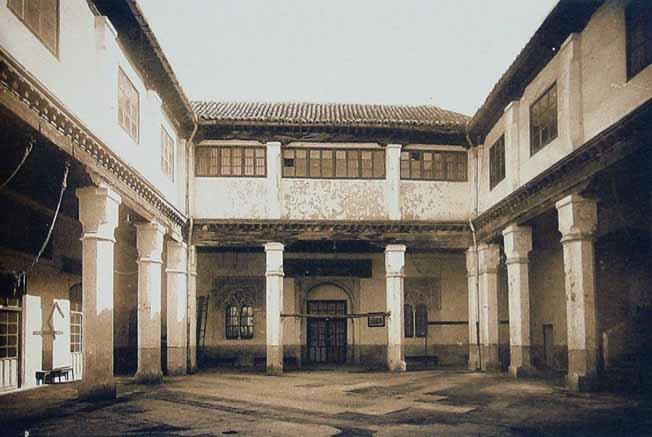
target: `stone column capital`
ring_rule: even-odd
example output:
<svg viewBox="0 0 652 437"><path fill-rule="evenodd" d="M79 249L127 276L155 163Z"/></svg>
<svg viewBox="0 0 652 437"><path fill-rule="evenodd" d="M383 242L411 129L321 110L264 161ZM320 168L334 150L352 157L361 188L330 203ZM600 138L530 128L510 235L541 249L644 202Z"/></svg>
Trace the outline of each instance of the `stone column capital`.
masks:
<svg viewBox="0 0 652 437"><path fill-rule="evenodd" d="M401 244L392 244L386 246L385 255L385 261L386 275L387 277L396 276L403 276L404 274L405 256L406 246Z"/></svg>
<svg viewBox="0 0 652 437"><path fill-rule="evenodd" d="M76 189L76 195L79 200L79 219L82 224L83 230L83 239L92 238L115 242L114 232L119 220L119 206L122 200L120 195L107 185L102 184L101 186L92 186Z"/></svg>
<svg viewBox="0 0 652 437"><path fill-rule="evenodd" d="M403 146L400 144L387 144L386 147L388 149L396 149L401 150Z"/></svg>
<svg viewBox="0 0 652 437"><path fill-rule="evenodd" d="M283 258L284 246L282 243L274 242L269 242L264 245L265 250L266 254L266 276L284 276L283 265Z"/></svg>
<svg viewBox="0 0 652 437"><path fill-rule="evenodd" d="M504 242L504 248L507 259L507 264L514 263L528 263L528 255L532 248L532 228L529 226L523 226L511 225L502 231Z"/></svg>
<svg viewBox="0 0 652 437"><path fill-rule="evenodd" d="M166 273L179 273L186 274L188 266L187 261L187 245L183 242L171 240L167 244L167 264Z"/></svg>
<svg viewBox="0 0 652 437"><path fill-rule="evenodd" d="M161 257L163 246L163 238L165 233L165 229L159 222L149 222L147 223L140 223L136 225L137 231L137 246L139 257L139 262L147 262L162 263Z"/></svg>
<svg viewBox="0 0 652 437"><path fill-rule="evenodd" d="M478 268L480 273L496 273L500 260L500 252L498 244L479 244L478 247Z"/></svg>
<svg viewBox="0 0 652 437"><path fill-rule="evenodd" d="M560 200L556 203L558 214L559 230L562 235L562 243L567 241L592 239L597 226L597 201L574 194L566 197Z"/></svg>
<svg viewBox="0 0 652 437"><path fill-rule="evenodd" d="M269 141L265 143L267 147L273 147L280 148L282 144L281 142L275 141Z"/></svg>

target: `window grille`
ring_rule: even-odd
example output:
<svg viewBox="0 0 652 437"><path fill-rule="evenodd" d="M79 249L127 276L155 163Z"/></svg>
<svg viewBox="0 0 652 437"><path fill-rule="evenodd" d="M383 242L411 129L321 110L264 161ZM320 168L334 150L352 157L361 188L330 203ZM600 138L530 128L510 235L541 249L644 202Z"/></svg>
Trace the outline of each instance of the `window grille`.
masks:
<svg viewBox="0 0 652 437"><path fill-rule="evenodd" d="M139 138L139 94L134 86L122 69L119 69L118 90L118 118L119 124L137 143Z"/></svg>
<svg viewBox="0 0 652 437"><path fill-rule="evenodd" d="M385 179L385 154L383 150L352 149L300 148L283 149L283 177L290 178L350 179Z"/></svg>
<svg viewBox="0 0 652 437"><path fill-rule="evenodd" d="M223 146L201 146L196 149L196 166L195 168L196 176L205 177L266 177L266 151L265 147Z"/></svg>
<svg viewBox="0 0 652 437"><path fill-rule="evenodd" d="M412 180L426 180L441 181L464 182L468 180L467 157L466 152L430 151L415 150L409 151L401 151L401 179Z"/></svg>
<svg viewBox="0 0 652 437"><path fill-rule="evenodd" d="M7 0L7 6L34 34L55 56L58 56L59 46L59 0Z"/></svg>
<svg viewBox="0 0 652 437"><path fill-rule="evenodd" d="M558 134L557 105L557 89L555 83L536 100L530 107L530 154L533 155L555 139L557 138Z"/></svg>
<svg viewBox="0 0 652 437"><path fill-rule="evenodd" d="M490 149L489 157L490 183L490 190L492 189L505 178L506 171L505 154L505 138L504 135L498 139Z"/></svg>

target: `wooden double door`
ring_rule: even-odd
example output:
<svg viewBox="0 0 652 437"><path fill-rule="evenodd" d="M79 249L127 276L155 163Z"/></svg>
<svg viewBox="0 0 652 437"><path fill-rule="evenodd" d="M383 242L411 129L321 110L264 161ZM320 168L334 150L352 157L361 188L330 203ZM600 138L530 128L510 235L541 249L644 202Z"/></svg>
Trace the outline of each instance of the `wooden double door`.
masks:
<svg viewBox="0 0 652 437"><path fill-rule="evenodd" d="M313 315L322 316L317 318L308 318L307 328L307 334L308 360L312 363L345 363L347 356L347 301L343 300L312 300L307 303L308 314Z"/></svg>

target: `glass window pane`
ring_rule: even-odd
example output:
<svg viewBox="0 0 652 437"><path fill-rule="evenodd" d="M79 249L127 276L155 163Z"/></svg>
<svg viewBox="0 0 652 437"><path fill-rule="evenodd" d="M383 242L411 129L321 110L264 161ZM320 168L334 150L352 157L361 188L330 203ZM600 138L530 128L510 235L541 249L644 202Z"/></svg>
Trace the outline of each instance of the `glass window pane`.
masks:
<svg viewBox="0 0 652 437"><path fill-rule="evenodd" d="M336 177L347 177L347 168L346 151L338 150L336 153Z"/></svg>
<svg viewBox="0 0 652 437"><path fill-rule="evenodd" d="M385 175L385 153L382 151L375 151L373 155L374 160L373 167L373 176L376 178L383 178Z"/></svg>
<svg viewBox="0 0 652 437"><path fill-rule="evenodd" d="M333 171L333 152L330 150L322 150L321 154L322 164L322 176L330 178L334 176Z"/></svg>
<svg viewBox="0 0 652 437"><path fill-rule="evenodd" d="M310 162L310 177L321 177L321 154L320 150L312 150L309 152Z"/></svg>
<svg viewBox="0 0 652 437"><path fill-rule="evenodd" d="M347 177L351 178L355 178L359 177L359 155L358 151L347 151Z"/></svg>
<svg viewBox="0 0 652 437"><path fill-rule="evenodd" d="M295 169L295 175L299 177L307 177L307 154L306 150L296 150Z"/></svg>

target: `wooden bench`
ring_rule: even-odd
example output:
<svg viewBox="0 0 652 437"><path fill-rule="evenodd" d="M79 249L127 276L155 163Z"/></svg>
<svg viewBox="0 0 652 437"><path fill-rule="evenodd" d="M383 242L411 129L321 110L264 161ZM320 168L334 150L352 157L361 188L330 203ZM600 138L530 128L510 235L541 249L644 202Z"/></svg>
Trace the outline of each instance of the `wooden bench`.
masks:
<svg viewBox="0 0 652 437"><path fill-rule="evenodd" d="M74 372L72 366L66 366L53 369L45 370L40 370L36 371L36 377L37 385L46 384L53 384L62 382L61 378L64 377L65 381L69 381L70 375L74 380ZM56 377L58 381L54 381Z"/></svg>

